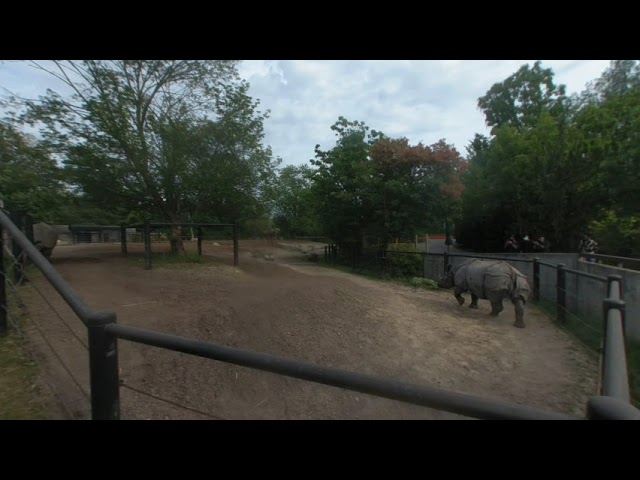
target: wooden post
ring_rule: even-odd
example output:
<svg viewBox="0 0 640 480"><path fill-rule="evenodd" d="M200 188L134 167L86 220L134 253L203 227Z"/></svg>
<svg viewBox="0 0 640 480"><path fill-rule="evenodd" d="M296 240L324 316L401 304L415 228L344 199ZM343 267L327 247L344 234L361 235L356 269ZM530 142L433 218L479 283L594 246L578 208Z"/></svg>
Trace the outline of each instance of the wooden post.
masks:
<svg viewBox="0 0 640 480"><path fill-rule="evenodd" d="M145 252L145 269L152 269L151 254L151 240L150 223L148 219L145 219L144 222L143 232Z"/></svg>
<svg viewBox="0 0 640 480"><path fill-rule="evenodd" d="M238 235L238 228L237 223L234 223L233 228L233 235L234 257L234 266L238 266L239 262L239 256Z"/></svg>
<svg viewBox="0 0 640 480"><path fill-rule="evenodd" d="M120 232L121 238L121 252L122 256L127 256L127 243L126 232L126 228L125 223L121 224Z"/></svg>

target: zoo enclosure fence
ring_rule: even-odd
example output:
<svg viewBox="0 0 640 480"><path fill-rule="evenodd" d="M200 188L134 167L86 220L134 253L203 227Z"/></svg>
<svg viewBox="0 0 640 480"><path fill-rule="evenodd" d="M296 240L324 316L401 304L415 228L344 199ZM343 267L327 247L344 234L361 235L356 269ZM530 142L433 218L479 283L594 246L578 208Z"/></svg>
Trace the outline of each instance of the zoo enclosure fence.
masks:
<svg viewBox="0 0 640 480"><path fill-rule="evenodd" d="M115 312L96 311L88 307L48 260L44 258L28 238L9 218L4 211L0 209L0 238L4 240L3 229L19 249L16 259L28 257L55 289L87 328L91 412L93 420L116 420L120 418L120 385L118 362L118 340L126 340L265 371L441 410L469 417L485 419L577 420L581 417L464 394L434 387L411 384L285 358L152 331L117 324ZM587 419L640 419L640 411L631 406L620 385L627 381L624 360L614 349L624 345L620 326L622 302L615 298L617 281L611 280L611 298L605 300L607 316L613 319L608 335L607 345L612 351L605 359L604 375L609 377L602 384L612 386L588 400ZM0 331L7 332L6 320L7 308L5 284L8 279L4 259L0 258L1 273L4 281L0 281ZM606 364L609 357L622 361Z"/></svg>

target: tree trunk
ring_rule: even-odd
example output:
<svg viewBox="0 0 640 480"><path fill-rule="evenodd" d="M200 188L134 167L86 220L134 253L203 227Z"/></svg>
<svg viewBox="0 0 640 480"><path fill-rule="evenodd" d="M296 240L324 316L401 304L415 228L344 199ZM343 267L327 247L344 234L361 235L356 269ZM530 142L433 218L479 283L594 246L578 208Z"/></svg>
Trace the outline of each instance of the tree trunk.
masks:
<svg viewBox="0 0 640 480"><path fill-rule="evenodd" d="M179 226L172 226L170 229L170 238L171 254L185 254L184 244L183 243L181 233L183 228Z"/></svg>

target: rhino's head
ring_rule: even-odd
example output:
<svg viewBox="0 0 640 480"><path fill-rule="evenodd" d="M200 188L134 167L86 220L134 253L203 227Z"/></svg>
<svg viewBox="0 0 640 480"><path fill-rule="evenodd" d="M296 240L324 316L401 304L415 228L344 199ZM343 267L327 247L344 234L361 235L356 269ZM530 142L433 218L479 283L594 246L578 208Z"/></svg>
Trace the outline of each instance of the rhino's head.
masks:
<svg viewBox="0 0 640 480"><path fill-rule="evenodd" d="M437 283L440 288L448 289L454 287L454 272L451 264L449 264L446 271L445 275L440 278Z"/></svg>

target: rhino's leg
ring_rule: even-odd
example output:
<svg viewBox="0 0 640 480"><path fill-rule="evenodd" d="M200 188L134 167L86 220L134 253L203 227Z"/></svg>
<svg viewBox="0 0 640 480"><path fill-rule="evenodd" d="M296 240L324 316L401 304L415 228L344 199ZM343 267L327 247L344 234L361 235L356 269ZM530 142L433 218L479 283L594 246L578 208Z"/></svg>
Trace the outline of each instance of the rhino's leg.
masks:
<svg viewBox="0 0 640 480"><path fill-rule="evenodd" d="M461 293L466 290L464 290L459 287L455 287L454 291L454 295L459 304L459 305L463 305L465 300L461 295Z"/></svg>
<svg viewBox="0 0 640 480"><path fill-rule="evenodd" d="M523 309L524 302L522 298L518 298L512 301L514 305L515 309L515 317L516 319L514 325L519 328L525 328L524 319L524 307Z"/></svg>
<svg viewBox="0 0 640 480"><path fill-rule="evenodd" d="M504 309L502 302L502 299L490 299L492 309L490 313L491 316L498 316L500 312Z"/></svg>
<svg viewBox="0 0 640 480"><path fill-rule="evenodd" d="M471 296L471 303L469 306L469 308L478 309L478 299L479 297L472 293Z"/></svg>

